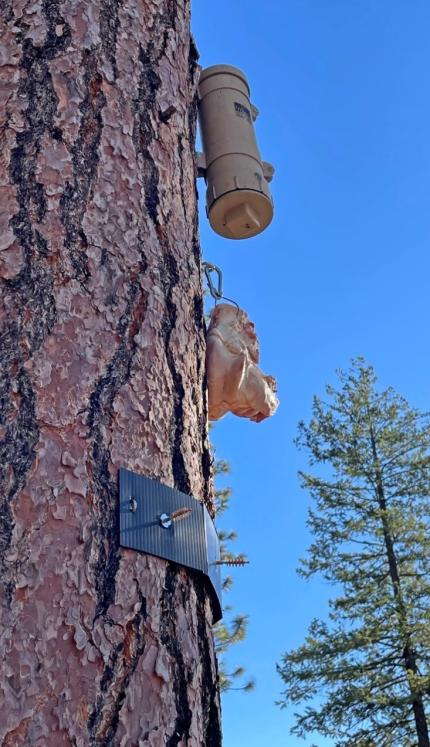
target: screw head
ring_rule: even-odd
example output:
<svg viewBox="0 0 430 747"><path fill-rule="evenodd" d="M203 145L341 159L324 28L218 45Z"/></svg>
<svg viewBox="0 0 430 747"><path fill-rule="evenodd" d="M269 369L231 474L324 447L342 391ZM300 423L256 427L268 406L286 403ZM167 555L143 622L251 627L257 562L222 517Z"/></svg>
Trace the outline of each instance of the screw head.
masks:
<svg viewBox="0 0 430 747"><path fill-rule="evenodd" d="M137 502L135 498L134 497L130 497L129 502L129 511L134 513L137 509Z"/></svg>
<svg viewBox="0 0 430 747"><path fill-rule="evenodd" d="M165 513L162 513L159 518L160 525L164 528L167 529L171 527L173 522L172 521L171 516Z"/></svg>

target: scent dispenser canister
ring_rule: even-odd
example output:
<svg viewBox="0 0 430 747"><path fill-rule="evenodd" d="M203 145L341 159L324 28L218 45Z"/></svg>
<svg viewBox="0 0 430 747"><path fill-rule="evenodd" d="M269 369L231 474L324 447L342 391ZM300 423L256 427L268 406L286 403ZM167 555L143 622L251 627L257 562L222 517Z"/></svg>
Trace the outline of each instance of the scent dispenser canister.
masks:
<svg viewBox="0 0 430 747"><path fill-rule="evenodd" d="M250 101L250 89L244 73L237 68L229 65L215 65L202 70L199 83L199 120L203 149L198 166L207 183L206 208L210 224L216 232L226 238L235 239L249 238L263 231L271 222L273 215L273 204L268 184L274 173L273 167L262 160L258 149L253 123L258 113Z"/></svg>

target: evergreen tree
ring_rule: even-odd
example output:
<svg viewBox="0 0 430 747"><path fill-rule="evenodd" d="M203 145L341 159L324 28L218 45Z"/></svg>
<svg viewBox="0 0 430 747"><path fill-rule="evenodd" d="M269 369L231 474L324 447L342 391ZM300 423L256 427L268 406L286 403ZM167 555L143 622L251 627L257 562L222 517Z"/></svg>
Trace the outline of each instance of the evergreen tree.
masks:
<svg viewBox="0 0 430 747"><path fill-rule="evenodd" d="M311 466L320 464L319 475L301 473L302 484L314 499L315 507L310 510L308 524L314 539L298 573L307 578L318 573L335 587L329 604L328 621L314 620L302 646L286 654L278 669L286 685L280 705L305 703L305 709L297 715L292 733L302 736L311 732L333 738L337 747L429 747L430 649L430 544L429 524L430 504L430 414L419 414L391 388L377 392L375 371L360 358L354 361L349 373L339 372L340 388L327 387L327 402L314 397L312 417L309 424L300 423L297 443L309 450Z"/></svg>

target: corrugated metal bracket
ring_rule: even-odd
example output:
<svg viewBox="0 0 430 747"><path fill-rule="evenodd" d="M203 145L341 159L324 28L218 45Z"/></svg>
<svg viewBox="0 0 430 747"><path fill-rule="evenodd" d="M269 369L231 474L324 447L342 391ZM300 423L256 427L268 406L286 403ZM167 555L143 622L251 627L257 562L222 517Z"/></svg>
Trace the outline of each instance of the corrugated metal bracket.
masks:
<svg viewBox="0 0 430 747"><path fill-rule="evenodd" d="M221 599L220 548L217 533L212 520L204 504L193 497L146 477L122 468L119 471L119 516L120 546L151 554L201 572L208 578L212 600L214 623L222 618Z"/></svg>

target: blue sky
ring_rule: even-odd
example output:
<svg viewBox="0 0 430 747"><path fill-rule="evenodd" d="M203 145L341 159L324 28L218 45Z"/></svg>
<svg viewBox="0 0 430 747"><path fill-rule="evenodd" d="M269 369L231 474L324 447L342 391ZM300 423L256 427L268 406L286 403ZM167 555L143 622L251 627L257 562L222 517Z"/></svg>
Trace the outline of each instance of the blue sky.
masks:
<svg viewBox="0 0 430 747"><path fill-rule="evenodd" d="M253 101L261 112L256 124L261 155L277 167L272 187L276 218L261 236L236 243L213 234L204 214L204 184L201 188L200 232L204 258L222 266L225 292L249 312L261 340L261 368L277 377L281 407L273 418L258 425L229 415L217 424L212 434L219 454L231 462L232 505L223 523L239 532L236 549L247 553L252 564L234 572L235 584L228 600L238 612L250 613L248 639L231 653L231 666L244 664L257 681L255 693L230 692L223 700L224 747L297 747L312 744L290 736L291 714L273 705L283 687L274 667L284 651L299 644L313 615L323 615L329 589L319 582L305 583L295 573L298 558L304 554L309 540L305 525L308 498L298 485L297 470L305 465L305 454L297 452L293 444L298 419L309 417L313 393L322 393L325 383L335 382L334 369L347 367L352 356L363 355L375 366L382 386L392 385L416 407L430 408L429 383L430 155L428 77L430 66L430 3L426 0L277 0L263 3L252 0L194 0L192 25L203 67L223 62L243 68L250 82ZM318 747L332 747L330 742L317 738Z"/></svg>

